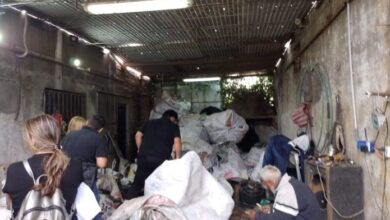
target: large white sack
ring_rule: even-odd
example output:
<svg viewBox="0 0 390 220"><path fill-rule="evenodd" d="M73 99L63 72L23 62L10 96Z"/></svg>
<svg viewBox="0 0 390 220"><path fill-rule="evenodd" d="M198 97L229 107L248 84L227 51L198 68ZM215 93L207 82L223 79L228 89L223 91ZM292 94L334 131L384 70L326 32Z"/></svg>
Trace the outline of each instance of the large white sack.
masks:
<svg viewBox="0 0 390 220"><path fill-rule="evenodd" d="M145 196L148 196L158 194L168 198L175 202L184 213L188 219L195 220L204 220L208 219L219 220L228 220L232 213L234 203L229 192L204 168L198 155L194 152L189 152L178 160L166 161L151 174L147 179L145 183Z"/></svg>
<svg viewBox="0 0 390 220"><path fill-rule="evenodd" d="M183 150L192 150L198 153L205 152L210 153L212 152L212 148L208 142L207 132L203 126L203 121L206 117L201 115L195 114L189 114L183 116L180 120L180 128L181 138L183 146Z"/></svg>
<svg viewBox="0 0 390 220"><path fill-rule="evenodd" d="M213 114L207 117L203 123L203 124L207 131L210 139L211 143L215 144L227 142L239 143L243 138L249 129L249 127L246 122L244 118L240 116L232 110L229 109L223 112Z"/></svg>
<svg viewBox="0 0 390 220"><path fill-rule="evenodd" d="M150 119L154 119L161 118L162 114L167 110L173 110L177 112L179 116L180 117L185 114L186 114L190 111L191 107L191 103L186 101L178 100L173 99L167 92L164 92L161 98L157 103L152 110L150 115Z"/></svg>

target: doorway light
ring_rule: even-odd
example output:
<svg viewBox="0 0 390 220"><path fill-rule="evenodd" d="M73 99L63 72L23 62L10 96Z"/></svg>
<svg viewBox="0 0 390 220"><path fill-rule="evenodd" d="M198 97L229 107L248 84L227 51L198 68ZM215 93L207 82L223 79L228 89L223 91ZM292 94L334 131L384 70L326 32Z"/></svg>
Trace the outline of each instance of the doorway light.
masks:
<svg viewBox="0 0 390 220"><path fill-rule="evenodd" d="M183 82L202 82L215 81L219 81L222 79L219 77L206 77L204 78L191 78L183 79Z"/></svg>
<svg viewBox="0 0 390 220"><path fill-rule="evenodd" d="M122 13L139 12L152 11L167 10L187 8L192 6L192 0L135 0L137 1L132 0L118 1L111 0L111 1L108 0L104 1L87 1L84 6L84 10L91 14L107 14Z"/></svg>

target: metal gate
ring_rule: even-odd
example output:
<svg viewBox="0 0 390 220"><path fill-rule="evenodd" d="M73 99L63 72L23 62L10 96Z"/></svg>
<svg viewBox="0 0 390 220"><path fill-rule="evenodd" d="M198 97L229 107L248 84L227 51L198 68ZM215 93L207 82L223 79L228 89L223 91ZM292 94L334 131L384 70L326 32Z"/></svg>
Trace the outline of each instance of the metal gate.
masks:
<svg viewBox="0 0 390 220"><path fill-rule="evenodd" d="M68 91L58 90L46 88L44 91L44 109L46 114L53 114L57 112L63 116L64 121L68 122L74 116L81 116L85 117L86 109L86 98L85 94L72 92Z"/></svg>

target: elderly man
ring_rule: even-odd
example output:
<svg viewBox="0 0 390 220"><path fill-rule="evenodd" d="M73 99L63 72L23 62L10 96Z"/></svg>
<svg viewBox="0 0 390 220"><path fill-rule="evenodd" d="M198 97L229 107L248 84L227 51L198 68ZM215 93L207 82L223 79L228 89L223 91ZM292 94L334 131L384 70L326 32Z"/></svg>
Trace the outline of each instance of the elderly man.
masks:
<svg viewBox="0 0 390 220"><path fill-rule="evenodd" d="M285 174L282 176L280 171L277 167L268 165L262 168L260 172L260 178L264 187L268 190L275 194L275 199L274 204L271 210L264 209L260 212L256 212L252 210L247 213L251 220L303 220L307 219L314 220L321 220L319 204L314 194L307 186L295 179Z"/></svg>

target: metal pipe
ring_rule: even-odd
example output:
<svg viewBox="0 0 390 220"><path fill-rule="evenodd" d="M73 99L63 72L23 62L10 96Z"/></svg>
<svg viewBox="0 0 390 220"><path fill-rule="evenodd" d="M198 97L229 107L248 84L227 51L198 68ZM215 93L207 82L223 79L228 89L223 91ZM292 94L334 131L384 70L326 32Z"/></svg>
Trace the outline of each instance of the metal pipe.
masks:
<svg viewBox="0 0 390 220"><path fill-rule="evenodd" d="M365 94L370 97L371 96L377 96L386 98L390 98L390 93L381 92L377 92L368 91L367 90Z"/></svg>
<svg viewBox="0 0 390 220"><path fill-rule="evenodd" d="M352 48L351 31L351 27L350 8L350 4L348 1L347 6L347 19L348 25L347 23L348 29L348 50L349 60L350 78L351 90L352 100L353 114L354 124L355 134L355 138L358 138L357 116L356 107L356 101L354 83L354 74L353 70L352 53Z"/></svg>

